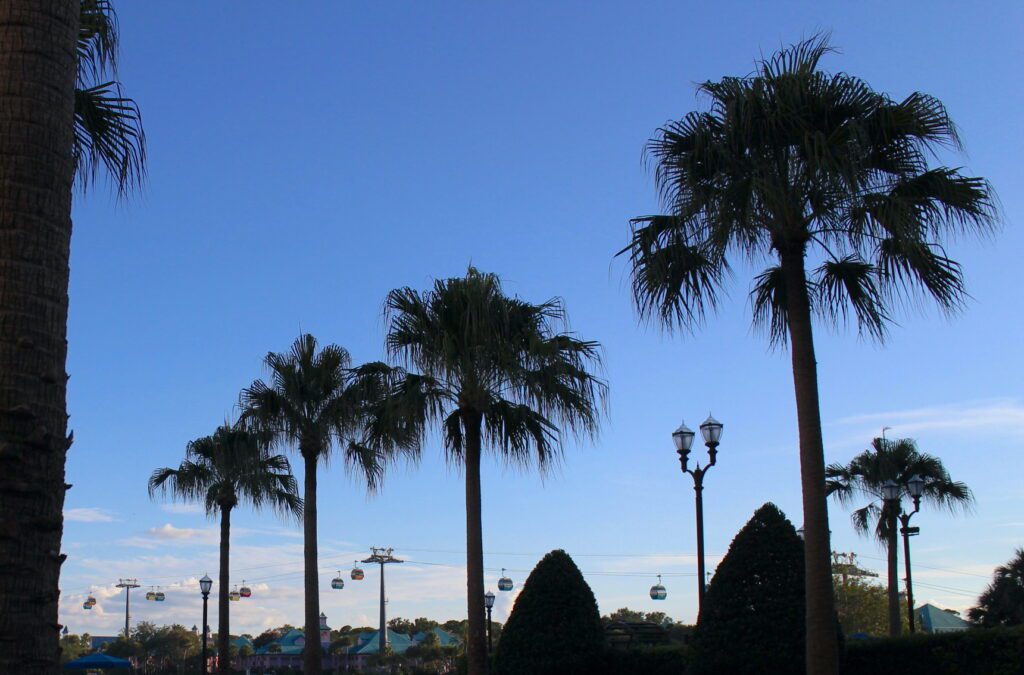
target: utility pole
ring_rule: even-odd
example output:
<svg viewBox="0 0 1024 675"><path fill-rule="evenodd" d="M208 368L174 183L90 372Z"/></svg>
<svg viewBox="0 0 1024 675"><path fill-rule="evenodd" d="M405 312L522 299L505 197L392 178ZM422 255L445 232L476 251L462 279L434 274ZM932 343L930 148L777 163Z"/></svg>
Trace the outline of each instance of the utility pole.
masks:
<svg viewBox="0 0 1024 675"><path fill-rule="evenodd" d="M139 587L137 579L131 578L133 579L119 579L119 582L116 587L126 589L125 626L124 631L125 639L128 640L130 636L129 630L130 612L130 590Z"/></svg>
<svg viewBox="0 0 1024 675"><path fill-rule="evenodd" d="M379 654L382 656L386 654L388 644L387 639L386 608L385 581L384 565L394 563L402 563L403 561L394 557L392 548L385 548L371 547L372 556L362 561L364 563L378 563L380 567L380 617L379 640Z"/></svg>

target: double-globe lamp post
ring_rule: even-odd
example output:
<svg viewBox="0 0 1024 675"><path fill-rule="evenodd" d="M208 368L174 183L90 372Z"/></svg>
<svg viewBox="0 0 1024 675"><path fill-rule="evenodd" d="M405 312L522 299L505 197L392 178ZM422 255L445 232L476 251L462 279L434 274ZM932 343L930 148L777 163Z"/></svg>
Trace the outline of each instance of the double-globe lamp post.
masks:
<svg viewBox="0 0 1024 675"><path fill-rule="evenodd" d="M492 610L495 600L495 595L490 591L486 591L484 598L484 602L487 615L487 630L488 650L488 654L490 654L492 650L492 619L491 621Z"/></svg>
<svg viewBox="0 0 1024 675"><path fill-rule="evenodd" d="M691 475L693 479L696 498L696 526L698 569L698 617L703 604L706 578L705 573L703 524L703 506L702 502L703 480L706 473L716 462L717 449L723 429L723 424L715 419L709 414L707 420L700 425L701 434L708 449L709 461L703 469L698 462L693 469L688 469L688 457L696 434L683 423L671 434L679 457L682 471Z"/></svg>
<svg viewBox="0 0 1024 675"><path fill-rule="evenodd" d="M207 614L208 608L208 599L212 586L213 581L204 573L204 577L200 579L199 583L203 601L202 633L201 654L201 672L205 675L207 674L208 652L207 638L208 628Z"/></svg>
<svg viewBox="0 0 1024 675"><path fill-rule="evenodd" d="M919 534L919 528L909 526L911 517L919 511L925 484L925 480L919 475L913 475L905 484L914 505L913 511L906 513L902 511L901 500L901 487L896 481L890 480L883 484L883 497L887 504L890 520L889 546L896 547L896 521L900 523L899 533L903 535L906 578L908 617L909 632L915 632L915 623L909 537ZM890 588L889 586L891 633L899 634L898 590L895 577L897 573L894 569L890 569ZM891 555L890 560L895 558Z"/></svg>

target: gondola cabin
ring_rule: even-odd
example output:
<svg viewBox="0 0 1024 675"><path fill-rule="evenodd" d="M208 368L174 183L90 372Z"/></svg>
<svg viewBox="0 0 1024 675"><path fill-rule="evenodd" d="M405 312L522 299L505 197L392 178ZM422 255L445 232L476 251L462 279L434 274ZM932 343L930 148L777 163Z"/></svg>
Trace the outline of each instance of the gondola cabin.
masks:
<svg viewBox="0 0 1024 675"><path fill-rule="evenodd" d="M661 581L661 575L658 575L658 583L650 588L650 598L653 600L664 600L667 596L667 592Z"/></svg>
<svg viewBox="0 0 1024 675"><path fill-rule="evenodd" d="M244 598L248 598L252 596L252 591L250 587L246 586L243 579L243 584L239 590L240 597Z"/></svg>
<svg viewBox="0 0 1024 675"><path fill-rule="evenodd" d="M164 592L160 591L159 591L155 593L155 601L160 602L164 602L165 600L165 596Z"/></svg>
<svg viewBox="0 0 1024 675"><path fill-rule="evenodd" d="M90 602L86 602L84 603L83 604L83 609L87 610L91 610L93 608L93 604L88 603Z"/></svg>
<svg viewBox="0 0 1024 675"><path fill-rule="evenodd" d="M514 585L513 582L509 577L505 575L505 568L502 568L502 576L498 582L498 587L499 591L511 591Z"/></svg>
<svg viewBox="0 0 1024 675"><path fill-rule="evenodd" d="M344 588L344 580L341 575L341 573L339 570L338 576L332 579L331 584L332 589L336 590L340 590Z"/></svg>
<svg viewBox="0 0 1024 675"><path fill-rule="evenodd" d="M236 590L232 590L229 594L229 601L239 601L241 597L240 593Z"/></svg>
<svg viewBox="0 0 1024 675"><path fill-rule="evenodd" d="M97 601L95 597L90 595L85 602L90 605L94 605L98 602Z"/></svg>
<svg viewBox="0 0 1024 675"><path fill-rule="evenodd" d="M354 566L350 574L352 580L356 580L356 581L364 579L364 574L363 570L354 564Z"/></svg>
<svg viewBox="0 0 1024 675"><path fill-rule="evenodd" d="M154 601L156 598L156 594L154 591L150 591L145 594L145 599L148 601Z"/></svg>

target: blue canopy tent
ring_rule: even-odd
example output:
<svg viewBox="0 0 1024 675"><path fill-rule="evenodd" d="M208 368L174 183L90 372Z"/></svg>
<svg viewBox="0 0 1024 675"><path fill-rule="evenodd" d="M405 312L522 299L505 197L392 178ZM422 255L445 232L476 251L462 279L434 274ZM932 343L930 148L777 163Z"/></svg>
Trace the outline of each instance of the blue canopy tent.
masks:
<svg viewBox="0 0 1024 675"><path fill-rule="evenodd" d="M100 653L94 653L69 662L64 665L64 669L77 670L102 669L131 669L131 662L126 659L116 658Z"/></svg>

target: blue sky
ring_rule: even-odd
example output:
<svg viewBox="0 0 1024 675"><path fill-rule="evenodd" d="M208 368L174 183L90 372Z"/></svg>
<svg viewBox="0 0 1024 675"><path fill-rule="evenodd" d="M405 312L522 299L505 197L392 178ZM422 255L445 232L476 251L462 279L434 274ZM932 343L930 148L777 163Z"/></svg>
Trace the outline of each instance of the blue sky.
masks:
<svg viewBox="0 0 1024 675"><path fill-rule="evenodd" d="M434 278L462 274L469 263L503 276L508 290L534 302L561 295L578 334L603 343L611 409L597 443L568 443L562 468L545 478L488 460L483 473L485 561L489 588L505 566L519 584L545 551L562 547L577 558L605 613L624 605L692 621L696 611L693 499L690 479L680 474L669 434L683 418L693 428L711 412L726 424L720 453L705 492L707 551L718 556L758 506L772 500L799 526L801 517L793 388L787 357L750 329L749 272L738 269L720 313L690 337L639 324L629 296L627 267L614 253L627 242L628 219L657 209L651 176L641 163L641 147L659 125L698 107L693 82L749 73L756 57L825 28L840 51L824 67L856 74L898 99L917 89L942 98L960 127L969 153L942 159L993 182L1003 203L1003 230L991 242L954 241L949 249L963 264L973 299L963 314L949 319L932 310L901 312L885 347L822 327L817 337L827 461L847 461L881 431L914 438L975 490L977 508L965 518L926 510L914 518L922 533L913 543L917 599L959 609L970 607L992 571L1024 543L1020 476L1024 473L1023 302L1018 291L1022 168L1021 6L1015 3L600 3L310 3L283 13L280 3L120 3L123 82L142 107L149 144L149 183L141 194L122 204L100 190L76 201L72 260L69 410L76 440L69 459L61 622L74 632L111 633L123 622L123 598L111 587L121 576L164 587L167 603L134 603L133 620L199 622L197 577L216 570L216 525L193 510L150 502L144 485L153 468L179 463L186 443L234 415L238 391L259 376L264 354L286 349L301 329L348 348L357 362L384 358L381 301L395 286L427 287ZM321 603L333 626L374 622L378 573L331 592L330 577L375 546L393 546L409 563L389 568L390 616L464 617L464 509L461 477L430 438L418 466L396 469L373 498L336 463L320 474ZM233 629L252 632L301 619L301 536L297 524L243 511L235 516L233 578L249 580L257 593L232 607ZM852 532L845 508L830 509L834 549L858 552L864 565L882 570L882 549ZM669 598L658 604L646 595L657 573L664 574ZM505 619L513 596L501 593L494 618ZM91 588L101 604L87 613L80 602Z"/></svg>

